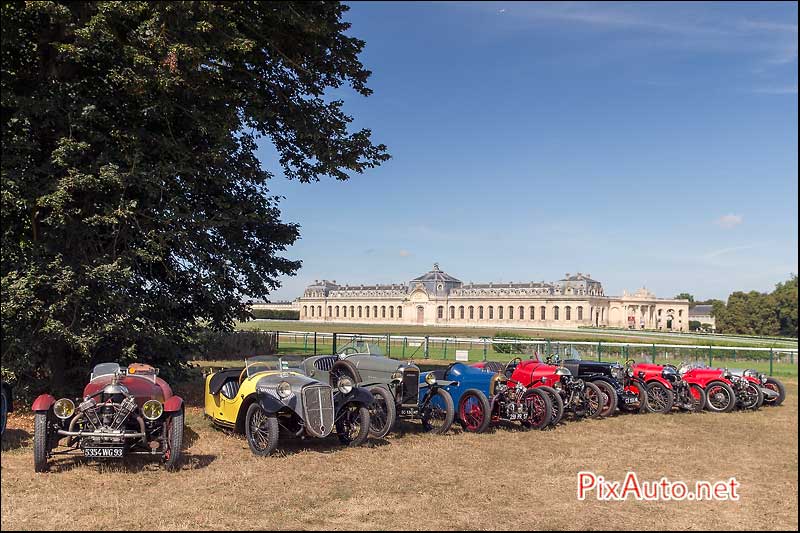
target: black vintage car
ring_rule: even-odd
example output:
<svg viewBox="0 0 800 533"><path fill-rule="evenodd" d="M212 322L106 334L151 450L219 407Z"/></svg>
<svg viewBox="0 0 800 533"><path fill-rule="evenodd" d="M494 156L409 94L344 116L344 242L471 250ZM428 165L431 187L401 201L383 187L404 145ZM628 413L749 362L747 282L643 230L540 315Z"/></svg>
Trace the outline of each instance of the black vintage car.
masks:
<svg viewBox="0 0 800 533"><path fill-rule="evenodd" d="M630 411L634 410L643 411L647 408L647 390L639 376L630 375L624 366L617 363L572 359L563 360L561 364L571 371L572 375L594 384L601 390L606 400L601 416L605 417L614 414L618 405L621 409Z"/></svg>

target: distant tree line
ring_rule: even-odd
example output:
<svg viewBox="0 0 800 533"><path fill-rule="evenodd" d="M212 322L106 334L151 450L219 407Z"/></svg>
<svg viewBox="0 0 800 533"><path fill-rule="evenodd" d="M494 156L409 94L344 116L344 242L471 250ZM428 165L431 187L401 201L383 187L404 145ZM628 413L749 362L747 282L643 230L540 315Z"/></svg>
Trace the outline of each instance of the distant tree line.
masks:
<svg viewBox="0 0 800 533"><path fill-rule="evenodd" d="M261 309L252 309L252 314L255 319L264 319L287 320L299 320L299 310L283 310Z"/></svg>
<svg viewBox="0 0 800 533"><path fill-rule="evenodd" d="M729 295L726 303L721 300L708 300L696 303L691 295L684 293L676 297L690 300L692 306L700 303L713 305L712 314L715 318L717 332L738 334L772 336L798 336L798 286L797 275L792 274L789 280L777 284L775 289L770 293L736 291Z"/></svg>

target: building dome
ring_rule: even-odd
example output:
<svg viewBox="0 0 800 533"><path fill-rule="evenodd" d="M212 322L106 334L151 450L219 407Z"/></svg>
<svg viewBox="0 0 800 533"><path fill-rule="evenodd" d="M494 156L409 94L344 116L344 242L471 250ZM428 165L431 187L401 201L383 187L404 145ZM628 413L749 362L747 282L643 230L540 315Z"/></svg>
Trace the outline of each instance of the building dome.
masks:
<svg viewBox="0 0 800 533"><path fill-rule="evenodd" d="M423 275L413 279L412 282L424 282L437 281L455 283L462 283L461 281L440 270L438 263L434 263L432 270Z"/></svg>
<svg viewBox="0 0 800 533"><path fill-rule="evenodd" d="M434 263L432 270L416 278L412 279L409 283L409 292L412 292L421 285L427 292L430 295L445 296L452 288L457 288L462 286L462 282L456 278L440 270L438 263Z"/></svg>

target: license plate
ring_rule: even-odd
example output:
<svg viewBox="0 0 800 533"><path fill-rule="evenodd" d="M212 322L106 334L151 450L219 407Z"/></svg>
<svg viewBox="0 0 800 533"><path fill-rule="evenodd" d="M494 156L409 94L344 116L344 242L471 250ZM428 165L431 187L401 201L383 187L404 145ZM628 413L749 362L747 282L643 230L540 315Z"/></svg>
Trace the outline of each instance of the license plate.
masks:
<svg viewBox="0 0 800 533"><path fill-rule="evenodd" d="M508 416L508 420L523 420L527 418L526 414L522 413L513 413L509 415Z"/></svg>
<svg viewBox="0 0 800 533"><path fill-rule="evenodd" d="M84 457L103 458L117 458L123 456L123 448L100 447L102 448L84 448Z"/></svg>
<svg viewBox="0 0 800 533"><path fill-rule="evenodd" d="M638 402L638 397L625 396L623 399L626 404L629 404Z"/></svg>
<svg viewBox="0 0 800 533"><path fill-rule="evenodd" d="M402 417L413 417L418 415L419 411L419 409L415 407L410 407L406 408L401 408L400 411L399 415Z"/></svg>

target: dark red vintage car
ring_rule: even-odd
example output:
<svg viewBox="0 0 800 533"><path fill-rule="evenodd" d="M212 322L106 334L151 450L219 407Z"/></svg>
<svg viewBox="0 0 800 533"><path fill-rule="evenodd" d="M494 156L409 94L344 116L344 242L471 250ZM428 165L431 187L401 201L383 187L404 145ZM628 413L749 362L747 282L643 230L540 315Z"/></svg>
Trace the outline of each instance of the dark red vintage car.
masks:
<svg viewBox="0 0 800 533"><path fill-rule="evenodd" d="M704 410L706 403L706 393L703 386L692 380L692 376L682 375L674 365L662 365L647 363L637 363L632 366L634 372L643 374L643 378L648 387L649 401L653 401L653 411L665 413L672 411L673 407L686 411L698 412ZM652 395L649 391L655 391Z"/></svg>
<svg viewBox="0 0 800 533"><path fill-rule="evenodd" d="M119 458L129 455L144 455L161 458L168 469L176 468L180 459L184 425L184 410L182 398L173 394L171 387L158 376L158 369L144 364L133 364L125 368L115 363L105 363L95 366L80 399L61 398L57 400L50 394L40 395L31 406L35 414L34 441L34 467L37 472L47 470L49 458L55 455L80 454L88 458L99 459Z"/></svg>
<svg viewBox="0 0 800 533"><path fill-rule="evenodd" d="M681 377L689 383L699 384L706 391L706 409L713 412L730 412L736 407L737 397L732 380L732 374L726 370L708 368L698 364L683 364L677 369Z"/></svg>

